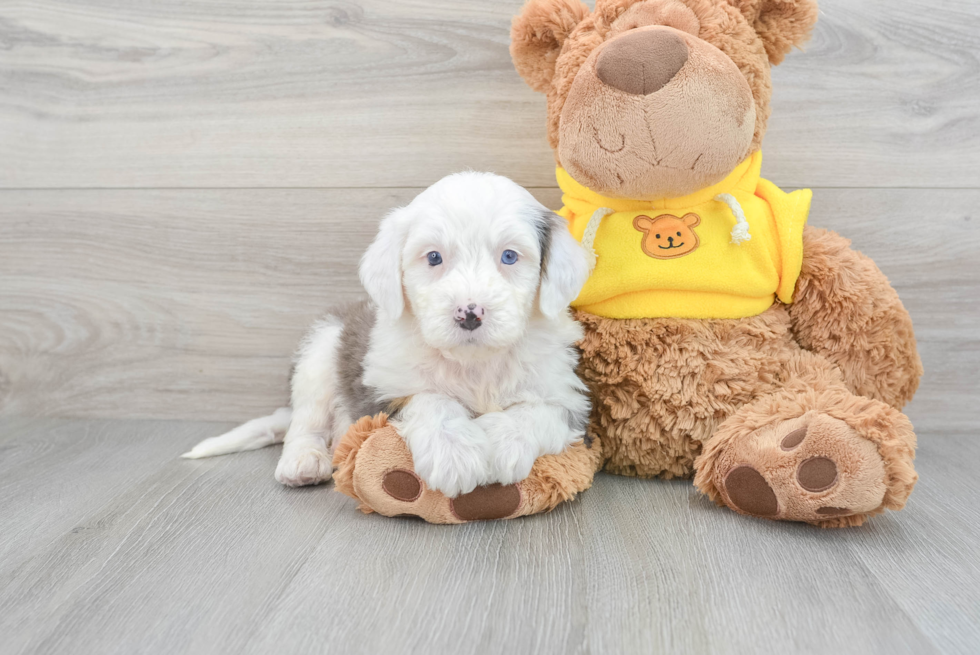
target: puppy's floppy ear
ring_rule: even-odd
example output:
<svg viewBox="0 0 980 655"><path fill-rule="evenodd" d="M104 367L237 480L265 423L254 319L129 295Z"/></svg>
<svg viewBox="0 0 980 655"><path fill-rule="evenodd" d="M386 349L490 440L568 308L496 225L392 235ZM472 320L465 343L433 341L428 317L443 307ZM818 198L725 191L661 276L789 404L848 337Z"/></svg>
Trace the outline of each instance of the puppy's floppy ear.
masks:
<svg viewBox="0 0 980 655"><path fill-rule="evenodd" d="M729 0L730 4L740 11L754 28L763 42L771 65L779 65L794 46L799 46L807 40L818 16L817 0Z"/></svg>
<svg viewBox="0 0 980 655"><path fill-rule="evenodd" d="M400 317L404 309L401 262L403 249L409 222L408 208L400 208L392 211L381 221L377 235L360 260L359 276L362 284L371 298L388 317L394 319Z"/></svg>
<svg viewBox="0 0 980 655"><path fill-rule="evenodd" d="M539 230L541 254L541 279L539 293L539 306L543 314L549 318L557 318L577 296L588 279L590 273L587 253L580 243L571 235L566 220L553 212L542 208L540 215Z"/></svg>
<svg viewBox="0 0 980 655"><path fill-rule="evenodd" d="M555 72L555 63L564 41L576 26L590 13L588 7L578 0L530 0L512 23L510 52L516 69L528 85L536 91L544 93L548 90Z"/></svg>

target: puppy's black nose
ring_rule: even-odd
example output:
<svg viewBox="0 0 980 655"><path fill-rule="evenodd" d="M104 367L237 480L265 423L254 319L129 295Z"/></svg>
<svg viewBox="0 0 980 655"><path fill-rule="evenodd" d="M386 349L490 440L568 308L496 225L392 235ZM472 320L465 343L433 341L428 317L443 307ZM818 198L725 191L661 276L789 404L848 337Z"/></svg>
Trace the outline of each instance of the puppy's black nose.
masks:
<svg viewBox="0 0 980 655"><path fill-rule="evenodd" d="M459 327L471 331L480 327L481 321L473 312L467 312L464 319L462 320L457 319Z"/></svg>
<svg viewBox="0 0 980 655"><path fill-rule="evenodd" d="M454 317L459 327L471 331L480 327L485 312L483 308L474 303L468 303L465 307L459 306L456 308Z"/></svg>

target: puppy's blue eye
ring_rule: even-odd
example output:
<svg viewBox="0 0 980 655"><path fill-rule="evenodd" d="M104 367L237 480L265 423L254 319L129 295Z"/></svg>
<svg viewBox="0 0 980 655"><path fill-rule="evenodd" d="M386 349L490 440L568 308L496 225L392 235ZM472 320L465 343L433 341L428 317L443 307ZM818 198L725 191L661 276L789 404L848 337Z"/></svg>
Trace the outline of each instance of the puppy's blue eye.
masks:
<svg viewBox="0 0 980 655"><path fill-rule="evenodd" d="M427 261L430 266L438 266L443 262L442 257L440 253L436 251L432 251L427 254Z"/></svg>
<svg viewBox="0 0 980 655"><path fill-rule="evenodd" d="M518 254L512 250L508 249L503 251L501 258L501 262L506 265L511 265L517 262L518 258Z"/></svg>

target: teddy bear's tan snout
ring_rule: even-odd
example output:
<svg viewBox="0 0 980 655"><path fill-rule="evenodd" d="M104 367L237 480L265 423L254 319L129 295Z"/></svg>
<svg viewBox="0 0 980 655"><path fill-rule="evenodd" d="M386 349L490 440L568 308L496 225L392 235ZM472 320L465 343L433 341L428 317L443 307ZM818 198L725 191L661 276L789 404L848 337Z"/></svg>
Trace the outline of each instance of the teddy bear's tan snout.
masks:
<svg viewBox="0 0 980 655"><path fill-rule="evenodd" d="M633 95L649 95L662 89L675 77L688 60L688 47L674 30L665 28L629 32L613 40L598 56L595 67L598 78L606 85Z"/></svg>

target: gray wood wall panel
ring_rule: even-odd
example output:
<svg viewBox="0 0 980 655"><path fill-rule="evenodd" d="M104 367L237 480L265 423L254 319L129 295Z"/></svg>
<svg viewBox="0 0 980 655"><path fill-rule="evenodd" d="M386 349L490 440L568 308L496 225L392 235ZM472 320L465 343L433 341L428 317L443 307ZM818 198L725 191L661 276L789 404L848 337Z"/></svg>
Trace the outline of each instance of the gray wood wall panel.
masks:
<svg viewBox="0 0 980 655"><path fill-rule="evenodd" d="M382 213L445 173L467 167L497 170L532 186L547 205L558 206L543 129L543 100L524 86L508 62L507 27L521 0L493 3L445 0L251 3L65 2L45 1L4 5L0 16L0 90L0 211L0 413L30 415L242 419L284 403L289 355L308 324L325 306L358 296L355 263ZM776 98L764 170L777 184L818 187L811 223L835 228L876 259L900 291L915 320L928 373L910 414L920 429L972 430L980 414L973 390L979 386L977 232L975 212L980 164L979 4L966 0L850 3L826 0L813 42L775 71Z"/></svg>
<svg viewBox="0 0 980 655"><path fill-rule="evenodd" d="M544 99L527 88L513 70L507 52L510 20L523 1L421 0L416 2L296 0L274 2L195 0L181 3L40 0L5 4L0 18L0 182L1 188L112 187L351 187L425 186L446 173L469 167L497 171L530 186L553 185L552 158L544 137ZM805 53L795 53L775 73L774 115L765 148L778 184L799 186L976 187L980 156L980 5L973 0L823 0L821 21Z"/></svg>
<svg viewBox="0 0 980 655"><path fill-rule="evenodd" d="M391 207L407 202L418 190L164 190L0 191L0 402L0 412L8 414L99 417L141 417L241 420L286 403L291 352L312 320L331 304L360 297L356 265L381 216ZM980 407L973 401L980 384L980 349L978 343L980 280L980 220L973 215L980 202L980 190L879 190L817 189L810 223L845 233L888 274L914 318L926 370L922 388L908 411L919 429L971 431L980 419ZM554 188L534 191L548 206L558 206L560 196Z"/></svg>

